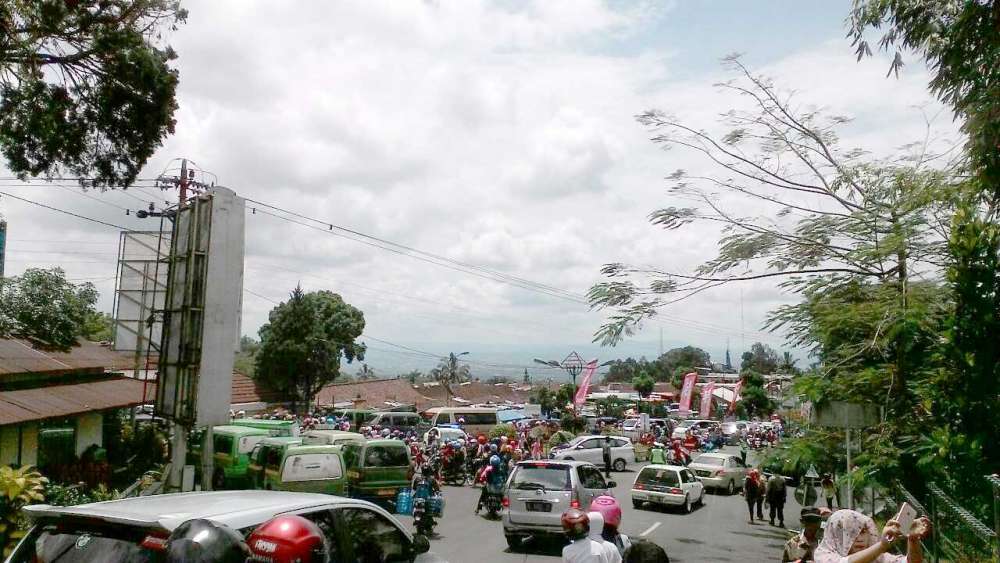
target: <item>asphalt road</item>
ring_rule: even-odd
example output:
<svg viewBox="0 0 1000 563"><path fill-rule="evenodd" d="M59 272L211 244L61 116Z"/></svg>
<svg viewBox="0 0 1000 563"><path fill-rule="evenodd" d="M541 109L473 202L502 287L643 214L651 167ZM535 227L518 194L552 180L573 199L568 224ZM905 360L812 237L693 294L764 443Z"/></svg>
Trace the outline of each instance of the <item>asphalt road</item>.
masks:
<svg viewBox="0 0 1000 563"><path fill-rule="evenodd" d="M707 493L704 507L696 507L691 514L647 508L636 510L631 506L629 491L639 465L624 472L611 474L616 483L615 494L623 508L622 531L630 536L641 536L665 548L673 563L716 562L767 562L780 561L783 544L788 535L788 531L762 523L749 524L745 502L739 494L730 497L722 493ZM546 544L528 544L523 551L510 553L503 535L500 520L492 521L472 513L479 496L479 488L468 487L445 487L446 515L436 528L437 536L431 540L432 551L452 563L481 562L560 562L563 543L557 541ZM797 527L799 508L789 491L789 502L785 505L786 526ZM410 519L402 518L408 526L412 526Z"/></svg>

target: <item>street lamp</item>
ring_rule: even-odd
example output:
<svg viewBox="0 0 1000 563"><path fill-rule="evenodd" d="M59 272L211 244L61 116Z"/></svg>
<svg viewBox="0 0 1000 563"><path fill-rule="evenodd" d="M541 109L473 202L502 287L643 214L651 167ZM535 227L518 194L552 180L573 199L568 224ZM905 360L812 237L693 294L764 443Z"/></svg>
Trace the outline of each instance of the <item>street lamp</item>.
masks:
<svg viewBox="0 0 1000 563"><path fill-rule="evenodd" d="M572 380L573 397L572 399L574 415L576 415L576 406L575 402L576 388L576 378L583 371L584 363L581 357L573 350L562 362L551 360L534 359L534 362L551 367L563 369L571 376Z"/></svg>

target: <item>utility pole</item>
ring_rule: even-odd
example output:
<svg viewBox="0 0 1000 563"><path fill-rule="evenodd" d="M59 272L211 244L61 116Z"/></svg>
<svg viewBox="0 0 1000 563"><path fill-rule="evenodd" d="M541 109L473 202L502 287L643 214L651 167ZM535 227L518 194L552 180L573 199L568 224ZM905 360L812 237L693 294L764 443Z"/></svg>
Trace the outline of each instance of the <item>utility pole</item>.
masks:
<svg viewBox="0 0 1000 563"><path fill-rule="evenodd" d="M187 198L188 176L187 163L187 159L182 159L181 164L181 169L179 185L179 203L182 207Z"/></svg>

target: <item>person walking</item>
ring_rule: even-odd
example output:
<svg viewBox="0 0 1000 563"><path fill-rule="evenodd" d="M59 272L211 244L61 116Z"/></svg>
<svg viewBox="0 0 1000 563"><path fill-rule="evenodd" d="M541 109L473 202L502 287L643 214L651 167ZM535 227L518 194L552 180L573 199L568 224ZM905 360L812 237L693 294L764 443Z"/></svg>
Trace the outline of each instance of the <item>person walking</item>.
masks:
<svg viewBox="0 0 1000 563"><path fill-rule="evenodd" d="M605 472L605 477L610 479L611 467L611 440L609 436L605 436L605 438L602 447L602 452L604 464Z"/></svg>
<svg viewBox="0 0 1000 563"><path fill-rule="evenodd" d="M770 507L769 518L771 526L775 525L775 518L777 517L780 527L784 528L784 520L783 511L787 496L786 483L784 477L775 473L768 480L766 486L766 499Z"/></svg>
<svg viewBox="0 0 1000 563"><path fill-rule="evenodd" d="M537 461L542 459L542 454L543 450L542 445L542 441L541 437L539 437L534 439L531 448L531 453L532 459Z"/></svg>
<svg viewBox="0 0 1000 563"><path fill-rule="evenodd" d="M741 492L745 497L748 509L750 523L754 524L754 513L755 507L757 507L758 519L763 519L762 509L759 507L762 501L763 489L759 473L756 469L750 471L744 481L744 485Z"/></svg>
<svg viewBox="0 0 1000 563"><path fill-rule="evenodd" d="M836 488L832 477L829 473L825 473L821 481L821 487L826 500L827 508L833 510L833 502L836 495Z"/></svg>

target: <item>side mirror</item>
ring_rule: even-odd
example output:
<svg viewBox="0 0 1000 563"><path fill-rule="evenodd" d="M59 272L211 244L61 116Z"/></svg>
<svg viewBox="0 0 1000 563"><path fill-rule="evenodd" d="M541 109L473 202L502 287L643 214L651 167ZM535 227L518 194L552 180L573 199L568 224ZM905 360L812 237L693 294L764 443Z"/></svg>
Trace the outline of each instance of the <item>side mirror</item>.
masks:
<svg viewBox="0 0 1000 563"><path fill-rule="evenodd" d="M425 535L421 534L414 534L412 545L414 553L418 555L420 554L427 553L430 549L430 544L429 540Z"/></svg>
<svg viewBox="0 0 1000 563"><path fill-rule="evenodd" d="M611 489L615 488L617 485L618 484L614 481L607 481L606 484L606 488Z"/></svg>

